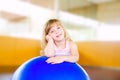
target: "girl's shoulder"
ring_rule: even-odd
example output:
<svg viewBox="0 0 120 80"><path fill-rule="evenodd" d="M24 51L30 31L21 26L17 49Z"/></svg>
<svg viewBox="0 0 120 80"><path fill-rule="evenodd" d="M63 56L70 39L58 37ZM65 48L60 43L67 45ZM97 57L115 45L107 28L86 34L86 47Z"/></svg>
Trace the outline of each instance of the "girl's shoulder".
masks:
<svg viewBox="0 0 120 80"><path fill-rule="evenodd" d="M72 48L77 47L77 46L76 42L72 41L73 40L68 40L70 48L71 47Z"/></svg>
<svg viewBox="0 0 120 80"><path fill-rule="evenodd" d="M76 46L76 43L75 42L71 40L67 40L70 46Z"/></svg>

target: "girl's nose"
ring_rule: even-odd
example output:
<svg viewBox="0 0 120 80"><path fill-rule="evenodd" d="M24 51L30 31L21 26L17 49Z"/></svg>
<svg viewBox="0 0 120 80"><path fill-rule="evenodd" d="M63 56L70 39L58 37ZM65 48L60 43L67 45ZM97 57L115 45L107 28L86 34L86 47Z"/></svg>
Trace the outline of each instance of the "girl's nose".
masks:
<svg viewBox="0 0 120 80"><path fill-rule="evenodd" d="M57 35L58 31L58 30L56 30L55 32Z"/></svg>

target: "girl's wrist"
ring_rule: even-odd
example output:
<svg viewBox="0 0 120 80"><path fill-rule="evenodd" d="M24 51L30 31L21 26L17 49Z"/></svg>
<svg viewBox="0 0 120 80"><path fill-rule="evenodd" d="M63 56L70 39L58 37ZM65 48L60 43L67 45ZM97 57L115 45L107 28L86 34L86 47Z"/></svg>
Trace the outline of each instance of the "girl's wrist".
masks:
<svg viewBox="0 0 120 80"><path fill-rule="evenodd" d="M49 42L53 43L53 39L51 38L49 38L48 42Z"/></svg>
<svg viewBox="0 0 120 80"><path fill-rule="evenodd" d="M48 35L46 37L47 42L48 41L53 41L52 37Z"/></svg>

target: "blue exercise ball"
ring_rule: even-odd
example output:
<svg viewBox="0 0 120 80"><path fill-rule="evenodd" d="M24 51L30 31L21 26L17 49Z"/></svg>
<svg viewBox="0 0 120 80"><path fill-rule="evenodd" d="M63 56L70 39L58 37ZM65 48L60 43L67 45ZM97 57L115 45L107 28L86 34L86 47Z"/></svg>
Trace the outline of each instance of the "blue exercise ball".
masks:
<svg viewBox="0 0 120 80"><path fill-rule="evenodd" d="M90 80L89 76L88 75L84 69L78 64L77 63L65 62L58 64L51 64L46 62L46 60L49 58L44 56L38 56L40 57L36 57L31 59L27 61L18 68L13 75L11 79L12 80Z"/></svg>

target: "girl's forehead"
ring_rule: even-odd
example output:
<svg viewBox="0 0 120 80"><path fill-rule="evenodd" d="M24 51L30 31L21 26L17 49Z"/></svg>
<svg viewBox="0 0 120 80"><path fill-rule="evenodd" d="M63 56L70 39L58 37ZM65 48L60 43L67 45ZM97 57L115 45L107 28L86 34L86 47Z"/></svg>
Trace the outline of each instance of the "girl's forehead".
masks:
<svg viewBox="0 0 120 80"><path fill-rule="evenodd" d="M57 25L53 25L50 29L51 30L57 29L58 26Z"/></svg>
<svg viewBox="0 0 120 80"><path fill-rule="evenodd" d="M59 22L55 22L50 25L51 27L58 26L61 24Z"/></svg>

